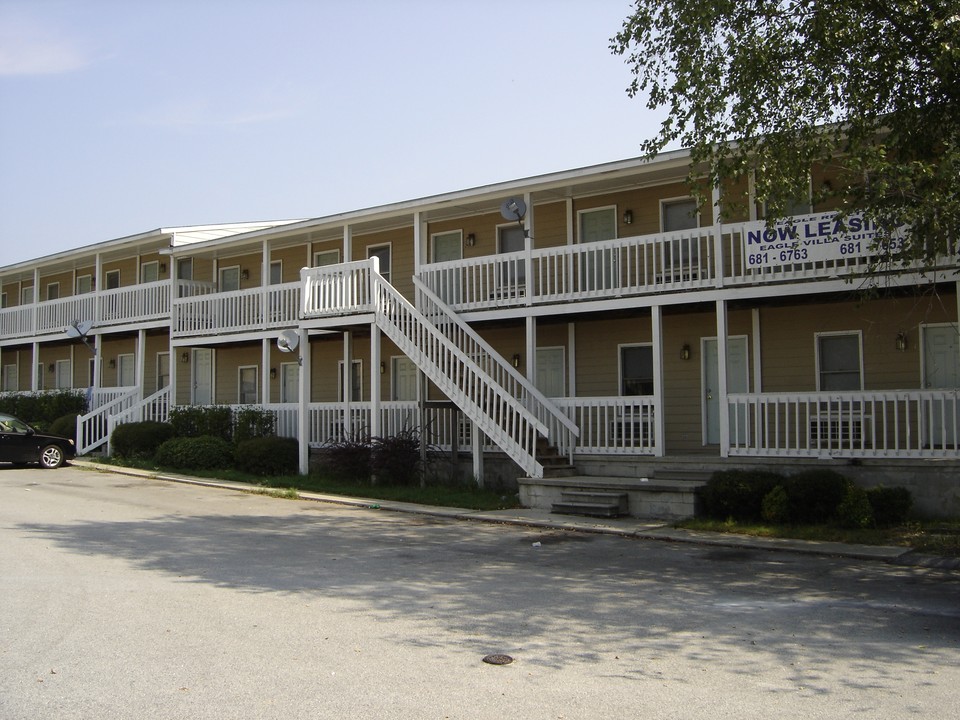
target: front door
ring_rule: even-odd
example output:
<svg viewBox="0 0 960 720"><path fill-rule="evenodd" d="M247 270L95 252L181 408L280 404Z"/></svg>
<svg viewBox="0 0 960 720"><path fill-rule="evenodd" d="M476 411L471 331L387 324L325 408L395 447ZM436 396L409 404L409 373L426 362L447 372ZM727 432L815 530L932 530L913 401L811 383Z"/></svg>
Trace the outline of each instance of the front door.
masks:
<svg viewBox="0 0 960 720"><path fill-rule="evenodd" d="M281 401L285 403L295 403L299 402L299 382L300 366L296 363L283 363L281 366L282 375L281 382Z"/></svg>
<svg viewBox="0 0 960 720"><path fill-rule="evenodd" d="M525 286L525 260L521 257L512 259L500 265L497 275L498 284L497 293L497 298L509 298L518 297L523 294ZM498 228L498 250L499 254L516 253L525 250L526 240L526 234L524 229L518 225L509 225Z"/></svg>
<svg viewBox="0 0 960 720"><path fill-rule="evenodd" d="M565 388L564 347L542 347L537 349L536 358L536 383L537 389L549 398L565 396Z"/></svg>
<svg viewBox="0 0 960 720"><path fill-rule="evenodd" d="M213 405L213 350L209 348L194 348L193 353L192 374L193 386L192 405Z"/></svg>
<svg viewBox="0 0 960 720"><path fill-rule="evenodd" d="M960 387L960 353L958 353L958 329L952 325L922 326L923 350L923 386L927 389L955 389ZM952 446L957 440L956 434L960 423L960 402L933 401L930 411L926 437L927 444L934 447Z"/></svg>
<svg viewBox="0 0 960 720"><path fill-rule="evenodd" d="M705 444L720 444L720 399L718 389L719 370L717 338L703 338L703 394L704 434ZM749 387L747 341L746 336L728 337L727 344L727 393L746 393ZM737 416L731 410L730 421L731 444L739 444L745 442L747 435L745 408L741 408L741 412Z"/></svg>
<svg viewBox="0 0 960 720"><path fill-rule="evenodd" d="M415 363L406 356L400 356L392 358L392 384L391 399L397 401L406 401L417 400L417 392L418 372Z"/></svg>

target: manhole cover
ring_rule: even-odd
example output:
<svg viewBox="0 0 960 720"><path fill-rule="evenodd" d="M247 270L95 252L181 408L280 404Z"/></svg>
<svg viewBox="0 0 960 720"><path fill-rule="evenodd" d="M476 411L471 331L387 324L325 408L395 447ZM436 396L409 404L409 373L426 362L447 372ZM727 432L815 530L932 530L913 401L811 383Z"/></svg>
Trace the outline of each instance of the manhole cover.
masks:
<svg viewBox="0 0 960 720"><path fill-rule="evenodd" d="M484 657L483 662L494 665L504 665L512 663L514 659L510 656L505 654L492 654Z"/></svg>

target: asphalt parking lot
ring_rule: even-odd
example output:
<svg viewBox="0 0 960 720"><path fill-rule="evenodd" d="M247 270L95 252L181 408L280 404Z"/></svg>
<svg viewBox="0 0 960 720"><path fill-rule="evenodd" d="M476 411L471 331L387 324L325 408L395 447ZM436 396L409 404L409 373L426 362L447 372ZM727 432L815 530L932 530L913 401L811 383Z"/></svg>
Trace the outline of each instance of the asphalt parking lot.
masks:
<svg viewBox="0 0 960 720"><path fill-rule="evenodd" d="M0 718L503 718L694 718L904 718L953 718L960 679L960 573L948 569L892 565L882 561L675 542L421 515L273 497L67 467L54 471L0 468ZM491 653L509 655L514 662L497 667L482 660Z"/></svg>

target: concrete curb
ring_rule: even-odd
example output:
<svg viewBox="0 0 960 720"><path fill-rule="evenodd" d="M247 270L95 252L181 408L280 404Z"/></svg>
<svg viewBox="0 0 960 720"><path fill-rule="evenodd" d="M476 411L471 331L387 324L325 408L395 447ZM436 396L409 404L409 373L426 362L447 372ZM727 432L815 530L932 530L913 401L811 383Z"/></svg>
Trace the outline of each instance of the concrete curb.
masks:
<svg viewBox="0 0 960 720"><path fill-rule="evenodd" d="M948 570L960 570L960 558L923 555L903 547L864 545L777 538L766 538L680 529L672 527L662 521L633 518L594 519L552 514L545 510L527 509L514 509L495 511L480 511L462 508L441 507L394 501L324 494L307 491L297 491L300 499L359 508L409 513L432 517L621 536L642 539L744 549L788 552L886 562L890 564ZM198 478L184 475L107 465L87 460L73 460L71 464L97 471L242 492L269 494L271 490L246 483Z"/></svg>

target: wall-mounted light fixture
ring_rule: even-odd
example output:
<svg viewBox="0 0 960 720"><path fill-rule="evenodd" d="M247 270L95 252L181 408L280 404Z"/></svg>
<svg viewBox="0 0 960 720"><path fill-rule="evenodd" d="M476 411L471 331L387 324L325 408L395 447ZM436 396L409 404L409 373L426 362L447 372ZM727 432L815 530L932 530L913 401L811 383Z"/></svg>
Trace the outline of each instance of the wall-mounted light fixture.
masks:
<svg viewBox="0 0 960 720"><path fill-rule="evenodd" d="M108 364L109 368L114 369L116 368L116 359L112 358L108 361Z"/></svg>
<svg viewBox="0 0 960 720"><path fill-rule="evenodd" d="M897 334L895 341L895 346L897 351L903 352L907 349L908 345L907 336L905 332L901 330Z"/></svg>
<svg viewBox="0 0 960 720"><path fill-rule="evenodd" d="M465 245L469 247L473 247L476 243L476 237L474 233L467 233L465 240Z"/></svg>
<svg viewBox="0 0 960 720"><path fill-rule="evenodd" d="M248 280L249 278L249 270L247 269L242 269L240 275L242 280Z"/></svg>
<svg viewBox="0 0 960 720"><path fill-rule="evenodd" d="M270 379L276 379L277 377L277 369L275 368L270 368L269 375Z"/></svg>
<svg viewBox="0 0 960 720"><path fill-rule="evenodd" d="M518 368L520 364L521 357L519 353L515 353L512 357L512 364L514 368Z"/></svg>
<svg viewBox="0 0 960 720"><path fill-rule="evenodd" d="M185 364L189 363L190 357L190 355L188 351L183 351L180 356L180 363Z"/></svg>
<svg viewBox="0 0 960 720"><path fill-rule="evenodd" d="M622 218L624 224L628 225L633 223L633 215L632 210L624 210Z"/></svg>
<svg viewBox="0 0 960 720"><path fill-rule="evenodd" d="M386 366L385 362L380 362L380 367L379 367L381 376L382 375L384 375L386 371Z"/></svg>
<svg viewBox="0 0 960 720"><path fill-rule="evenodd" d="M48 366L48 371L49 373L53 373L55 370L55 365L54 363L50 363Z"/></svg>
<svg viewBox="0 0 960 720"><path fill-rule="evenodd" d="M680 354L680 358L685 361L689 360L691 356L691 350L689 344L684 344L681 349Z"/></svg>
<svg viewBox="0 0 960 720"><path fill-rule="evenodd" d="M159 270L161 273L165 273L167 269L167 265L164 261L159 264Z"/></svg>

